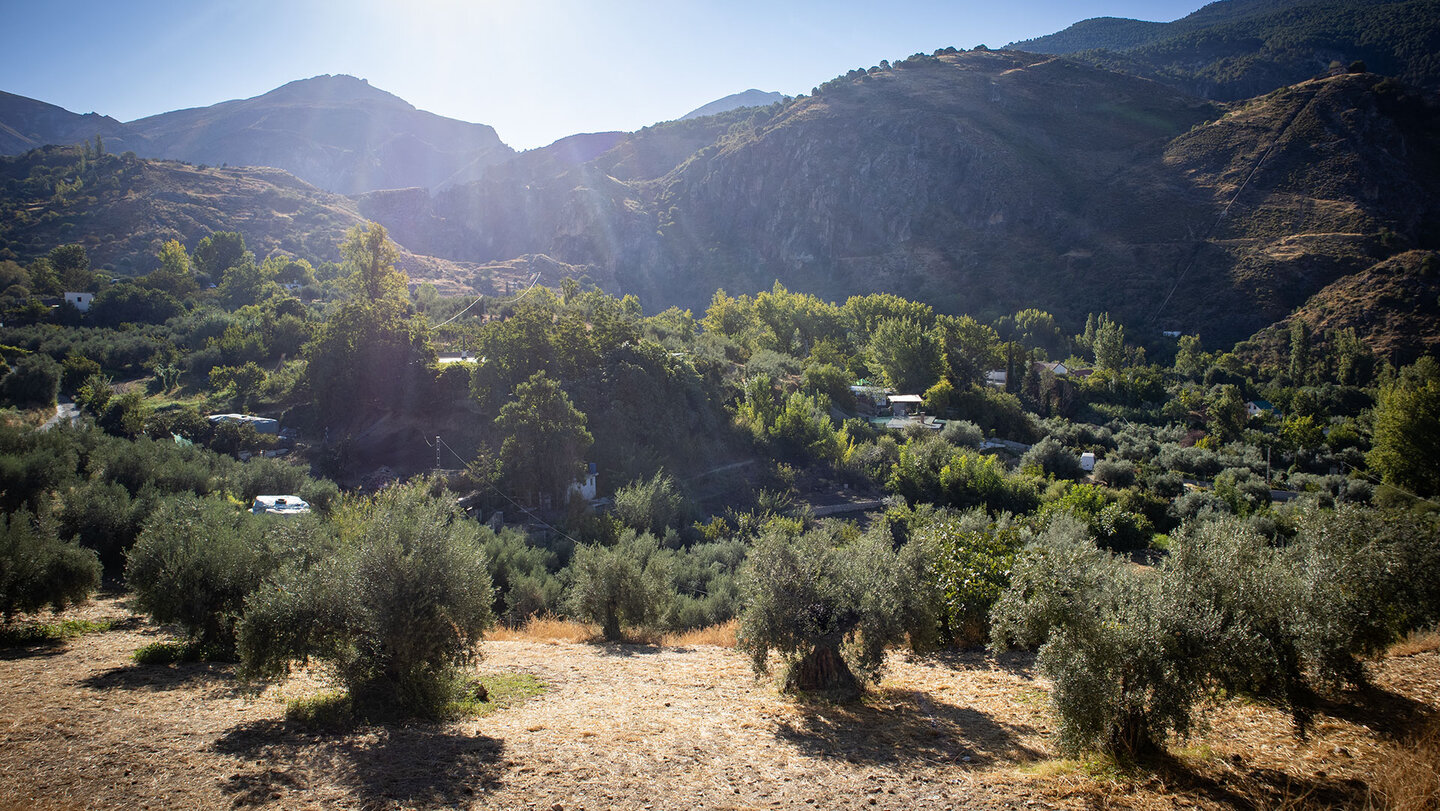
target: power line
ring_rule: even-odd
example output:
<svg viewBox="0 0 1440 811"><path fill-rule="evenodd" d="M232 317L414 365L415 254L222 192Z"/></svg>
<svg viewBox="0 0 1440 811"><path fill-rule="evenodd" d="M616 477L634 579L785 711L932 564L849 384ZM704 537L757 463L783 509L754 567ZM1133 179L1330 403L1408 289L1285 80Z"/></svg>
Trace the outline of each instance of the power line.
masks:
<svg viewBox="0 0 1440 811"><path fill-rule="evenodd" d="M558 528L550 524L528 509L514 500L487 481L486 486L493 492L513 505L520 511L548 529L577 545L582 543ZM436 442L447 450L464 466L468 467L468 462L455 451L437 435Z"/></svg>
<svg viewBox="0 0 1440 811"><path fill-rule="evenodd" d="M1252 168L1231 199L1191 252L1189 259L1164 299L1150 318L1150 324L1155 324L1185 277L1193 267L1200 251L1208 242L1220 225L1228 216L1230 210L1263 164L1274 150L1285 133L1304 110L1314 101L1316 95L1312 94L1305 104L1292 113L1277 131L1270 145Z"/></svg>
<svg viewBox="0 0 1440 811"><path fill-rule="evenodd" d="M437 329L454 321L463 315L485 298L485 294L481 294L475 301L449 319L433 326L432 329ZM500 301L501 304L518 302L527 296L529 292L533 289L538 281L540 275L538 272L533 274L528 287L518 296L508 301Z"/></svg>

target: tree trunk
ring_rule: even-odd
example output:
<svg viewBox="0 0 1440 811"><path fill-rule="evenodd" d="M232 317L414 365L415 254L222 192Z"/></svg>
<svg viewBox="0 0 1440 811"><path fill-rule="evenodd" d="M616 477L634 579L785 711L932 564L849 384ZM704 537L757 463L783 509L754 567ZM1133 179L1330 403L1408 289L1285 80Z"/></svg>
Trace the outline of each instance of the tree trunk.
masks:
<svg viewBox="0 0 1440 811"><path fill-rule="evenodd" d="M858 696L862 688L844 660L835 644L819 643L805 656L789 668L785 675L782 690L786 692L798 692L821 693L836 699L846 699Z"/></svg>

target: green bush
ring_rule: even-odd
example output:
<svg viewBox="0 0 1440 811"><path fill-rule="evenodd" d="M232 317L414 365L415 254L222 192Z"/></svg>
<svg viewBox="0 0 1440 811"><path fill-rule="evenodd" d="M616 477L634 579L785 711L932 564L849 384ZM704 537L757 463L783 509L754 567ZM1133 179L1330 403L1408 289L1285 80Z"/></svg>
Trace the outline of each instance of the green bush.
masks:
<svg viewBox="0 0 1440 811"><path fill-rule="evenodd" d="M626 486L617 489L614 495L614 514L622 524L639 532L647 532L657 537L664 537L667 529L682 525L684 500L677 488L674 478L660 470L649 480L637 480Z"/></svg>
<svg viewBox="0 0 1440 811"><path fill-rule="evenodd" d="M843 698L856 696L865 682L876 677L884 661L885 646L903 637L905 600L912 588L905 580L906 571L892 547L889 526L881 522L862 536L850 525L826 522L811 531L793 534L773 526L760 536L750 554L742 581L745 607L740 617L739 648L750 655L756 673L767 673L770 651L778 652L786 664L782 688L788 692L817 692Z"/></svg>
<svg viewBox="0 0 1440 811"><path fill-rule="evenodd" d="M100 584L101 568L94 552L59 540L54 520L43 517L39 519L27 512L22 511L9 516L0 516L0 615L7 624L17 613L35 612L47 606L58 612L73 603L83 602Z"/></svg>
<svg viewBox="0 0 1440 811"><path fill-rule="evenodd" d="M0 381L0 400L10 405L22 407L42 406L55 403L62 376L62 367L47 355L31 354L23 357L14 363L10 370Z"/></svg>
<svg viewBox="0 0 1440 811"><path fill-rule="evenodd" d="M1033 468L1048 476L1053 476L1057 478L1072 479L1078 478L1082 472L1080 465L1079 455L1065 446L1055 437L1046 437L1027 451L1020 461L1021 467L1027 469Z"/></svg>
<svg viewBox="0 0 1440 811"><path fill-rule="evenodd" d="M939 615L943 622L943 636L951 643L961 647L980 645L989 639L989 615L993 606L1008 585L1014 560L1024 541L1020 527L1012 523L1008 513L993 521L983 510L974 509L963 514L944 512L912 529L910 544L925 548L933 561L934 594L938 599Z"/></svg>
<svg viewBox="0 0 1440 811"><path fill-rule="evenodd" d="M651 534L625 530L615 545L608 547L597 544L578 545L566 574L569 580L568 607L573 616L600 624L606 640L615 641L623 639L622 626L655 627L666 617L676 596L671 579L670 557L660 554L658 541Z"/></svg>
<svg viewBox="0 0 1440 811"><path fill-rule="evenodd" d="M334 551L310 560L292 561L274 577L273 583L248 598L239 632L239 649L246 671L265 677L281 677L295 663L316 657L333 667L359 713L381 717L391 715L444 716L465 691L458 669L474 660L484 632L494 623L493 596L478 525L464 517L448 498L432 496L427 481L392 487L372 499L348 500L337 508L332 519L337 533Z"/></svg>
<svg viewBox="0 0 1440 811"><path fill-rule="evenodd" d="M182 495L163 502L145 524L127 558L126 583L135 592L137 607L162 623L179 623L190 643L210 657L223 659L235 656L236 635L245 600L279 564L262 539L267 522L222 499Z"/></svg>
<svg viewBox="0 0 1440 811"><path fill-rule="evenodd" d="M941 431L940 437L956 447L970 448L978 448L985 438L983 430L975 423L965 420L949 420Z"/></svg>

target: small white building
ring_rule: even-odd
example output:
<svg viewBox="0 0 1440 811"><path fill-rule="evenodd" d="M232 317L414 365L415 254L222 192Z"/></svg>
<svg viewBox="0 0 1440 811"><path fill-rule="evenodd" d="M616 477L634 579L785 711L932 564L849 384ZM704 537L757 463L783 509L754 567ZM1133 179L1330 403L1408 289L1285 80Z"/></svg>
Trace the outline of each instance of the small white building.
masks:
<svg viewBox="0 0 1440 811"><path fill-rule="evenodd" d="M915 394L908 394L904 395L892 395L887 398L895 417L900 418L908 417L913 413L918 413L923 402L922 396Z"/></svg>
<svg viewBox="0 0 1440 811"><path fill-rule="evenodd" d="M243 414L229 413L227 414L213 414L208 416L208 420L213 424L228 422L243 425L251 425L258 434L277 434L279 430L279 423L275 419Z"/></svg>
<svg viewBox="0 0 1440 811"><path fill-rule="evenodd" d="M587 501L593 501L597 495L598 471L597 464L593 462L588 465L587 473L583 481L577 481L571 484L568 492L572 497L577 496Z"/></svg>
<svg viewBox="0 0 1440 811"><path fill-rule="evenodd" d="M255 514L297 515L310 512L310 505L302 499L294 495L260 495L255 498L251 511Z"/></svg>
<svg viewBox="0 0 1440 811"><path fill-rule="evenodd" d="M1005 370L991 370L986 372L985 384L999 388L1006 388L1008 381L1008 372Z"/></svg>
<svg viewBox="0 0 1440 811"><path fill-rule="evenodd" d="M1083 452L1080 457L1080 466L1083 472L1091 472L1095 469L1096 457L1093 452Z"/></svg>
<svg viewBox="0 0 1440 811"><path fill-rule="evenodd" d="M95 294L88 292L67 292L63 293L64 301L70 304L81 312L88 312Z"/></svg>

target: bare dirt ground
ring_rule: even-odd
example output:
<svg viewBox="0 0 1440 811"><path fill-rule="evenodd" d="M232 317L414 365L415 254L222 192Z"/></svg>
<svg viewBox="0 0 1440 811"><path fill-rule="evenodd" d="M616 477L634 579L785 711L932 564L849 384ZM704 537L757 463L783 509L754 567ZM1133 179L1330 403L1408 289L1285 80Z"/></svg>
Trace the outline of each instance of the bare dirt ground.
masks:
<svg viewBox="0 0 1440 811"><path fill-rule="evenodd" d="M1045 688L1024 656L993 658L976 652L921 657L895 653L880 689L863 702L847 706L795 703L753 676L745 657L725 647L688 648L511 641L486 643L481 672L530 672L548 684L548 692L519 706L467 721L358 727L341 731L309 729L284 721L285 699L324 689L321 680L306 676L258 691L241 684L226 665L139 666L130 659L135 648L166 636L109 597L68 613L72 617L117 619L115 628L51 647L0 648L0 808L502 808L506 809L1009 808L1245 808L1366 806L1374 773L1409 733L1440 707L1440 655L1433 649L1390 658L1377 667L1374 687L1327 704L1306 740L1293 735L1287 717L1263 705L1234 702L1215 708L1211 729L1192 740L1172 743L1168 761L1125 772L1103 763L1056 761Z"/></svg>

